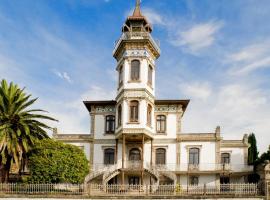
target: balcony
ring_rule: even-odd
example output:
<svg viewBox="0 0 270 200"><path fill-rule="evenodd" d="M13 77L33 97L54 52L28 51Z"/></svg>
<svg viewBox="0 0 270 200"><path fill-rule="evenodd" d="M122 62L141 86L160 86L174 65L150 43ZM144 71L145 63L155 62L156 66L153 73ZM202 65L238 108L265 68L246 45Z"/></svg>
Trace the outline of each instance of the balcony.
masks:
<svg viewBox="0 0 270 200"><path fill-rule="evenodd" d="M121 35L120 39L115 42L115 45L113 53L114 55L119 46L122 41L133 40L139 40L146 39L150 40L151 43L154 47L156 51L160 54L160 42L152 37L150 33L146 32L126 32Z"/></svg>

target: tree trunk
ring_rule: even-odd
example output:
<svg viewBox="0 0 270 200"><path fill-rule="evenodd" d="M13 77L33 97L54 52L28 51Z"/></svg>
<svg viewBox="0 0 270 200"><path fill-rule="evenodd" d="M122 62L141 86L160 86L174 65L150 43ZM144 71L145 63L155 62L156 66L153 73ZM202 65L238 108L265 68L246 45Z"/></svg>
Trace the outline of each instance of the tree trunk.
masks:
<svg viewBox="0 0 270 200"><path fill-rule="evenodd" d="M9 175L11 164L11 160L12 160L11 156L8 156L7 159L6 164L2 165L1 166L1 170L0 168L1 174L1 182L4 183L8 183L9 179Z"/></svg>

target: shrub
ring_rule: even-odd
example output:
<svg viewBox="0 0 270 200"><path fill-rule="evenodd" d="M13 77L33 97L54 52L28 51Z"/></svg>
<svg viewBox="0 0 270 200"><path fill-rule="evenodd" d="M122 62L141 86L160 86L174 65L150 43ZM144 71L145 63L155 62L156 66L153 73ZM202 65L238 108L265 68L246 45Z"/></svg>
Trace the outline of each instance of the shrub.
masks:
<svg viewBox="0 0 270 200"><path fill-rule="evenodd" d="M83 151L79 148L73 145L65 144L61 142L50 139L44 139L37 143L37 144L31 152L29 158L28 167L30 171L30 176L27 180L28 182L33 183L82 183L89 170L88 162Z"/></svg>

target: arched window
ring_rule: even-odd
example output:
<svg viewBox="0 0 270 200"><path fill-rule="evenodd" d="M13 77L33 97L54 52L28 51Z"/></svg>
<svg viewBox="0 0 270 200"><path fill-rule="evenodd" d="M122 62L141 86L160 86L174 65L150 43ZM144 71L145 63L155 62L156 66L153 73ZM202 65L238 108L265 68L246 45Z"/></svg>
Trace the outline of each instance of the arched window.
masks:
<svg viewBox="0 0 270 200"><path fill-rule="evenodd" d="M109 116L106 116L106 133L111 134L109 133L114 133L115 129L115 116L111 115L107 115Z"/></svg>
<svg viewBox="0 0 270 200"><path fill-rule="evenodd" d="M115 153L114 149L110 148L106 149L104 151L104 164L109 165L114 164L114 159Z"/></svg>
<svg viewBox="0 0 270 200"><path fill-rule="evenodd" d="M139 149L137 148L132 148L129 153L129 160L134 161L142 160L141 159L141 154Z"/></svg>
<svg viewBox="0 0 270 200"><path fill-rule="evenodd" d="M198 165L199 163L199 148L190 148L189 151L189 164Z"/></svg>
<svg viewBox="0 0 270 200"><path fill-rule="evenodd" d="M157 133L165 133L166 129L166 116L164 115L158 115L156 121L156 129Z"/></svg>
<svg viewBox="0 0 270 200"><path fill-rule="evenodd" d="M159 165L165 165L166 163L166 150L163 148L160 148L156 149L156 164Z"/></svg>
<svg viewBox="0 0 270 200"><path fill-rule="evenodd" d="M148 82L151 86L152 85L153 73L153 69L151 65L149 65L148 68Z"/></svg>
<svg viewBox="0 0 270 200"><path fill-rule="evenodd" d="M131 75L130 77L132 81L138 81L140 78L140 61L138 60L133 60L131 63Z"/></svg>
<svg viewBox="0 0 270 200"><path fill-rule="evenodd" d="M123 66L120 66L119 71L119 88L123 83Z"/></svg>
<svg viewBox="0 0 270 200"><path fill-rule="evenodd" d="M152 116L152 106L149 104L148 103L147 110L147 125L151 126Z"/></svg>
<svg viewBox="0 0 270 200"><path fill-rule="evenodd" d="M138 116L139 102L135 100L136 101L131 101L130 104L130 122L138 122Z"/></svg>
<svg viewBox="0 0 270 200"><path fill-rule="evenodd" d="M229 164L230 162L230 154L228 153L222 153L221 156L221 163L224 164Z"/></svg>
<svg viewBox="0 0 270 200"><path fill-rule="evenodd" d="M118 126L121 126L122 124L122 105L119 105L118 108Z"/></svg>

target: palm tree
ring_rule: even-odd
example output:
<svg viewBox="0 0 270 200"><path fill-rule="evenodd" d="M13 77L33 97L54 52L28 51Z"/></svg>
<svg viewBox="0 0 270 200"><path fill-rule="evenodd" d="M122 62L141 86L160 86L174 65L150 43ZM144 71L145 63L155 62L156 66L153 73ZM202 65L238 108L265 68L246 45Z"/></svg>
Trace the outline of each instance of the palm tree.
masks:
<svg viewBox="0 0 270 200"><path fill-rule="evenodd" d="M27 95L24 90L19 88L18 85L12 83L8 84L6 80L2 80L0 87L0 168L1 182L7 182L9 178L9 174L12 163L14 163L18 169L21 169L24 162L27 156L27 152L33 147L36 141L45 138L49 138L45 130L52 128L40 121L51 120L56 121L56 120L48 116L41 114L46 111L38 109L32 109L28 108L37 100L37 98L31 99L31 95Z"/></svg>

